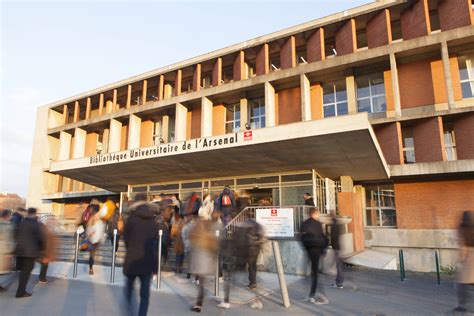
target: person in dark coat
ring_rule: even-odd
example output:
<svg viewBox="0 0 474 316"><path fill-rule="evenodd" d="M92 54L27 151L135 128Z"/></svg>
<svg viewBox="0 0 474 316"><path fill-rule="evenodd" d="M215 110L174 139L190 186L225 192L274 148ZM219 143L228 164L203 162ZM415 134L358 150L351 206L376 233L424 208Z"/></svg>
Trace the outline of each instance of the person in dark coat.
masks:
<svg viewBox="0 0 474 316"><path fill-rule="evenodd" d="M342 289L344 280L343 272L342 267L342 261L340 257L340 237L341 233L340 229L340 225L336 215L332 213L332 223L331 227L330 236L331 245L334 252L336 264L337 271L336 278L336 283L331 286L337 288Z"/></svg>
<svg viewBox="0 0 474 316"><path fill-rule="evenodd" d="M111 216L107 222L107 231L108 237L110 240L113 248L114 236L114 230L117 229L117 236L115 248L115 252L117 252L119 247L119 243L120 237L122 232L119 230L118 223L121 215L120 214L119 208L115 208L113 215Z"/></svg>
<svg viewBox="0 0 474 316"><path fill-rule="evenodd" d="M310 193L305 193L303 197L304 199L304 205L309 206L315 206L314 200Z"/></svg>
<svg viewBox="0 0 474 316"><path fill-rule="evenodd" d="M306 250L311 263L311 268L312 272L311 279L311 286L308 301L320 305L329 303L328 298L324 295L324 291L321 286L320 290L322 297L316 298L316 293L319 269L319 262L321 255L323 255L328 244L328 240L324 234L321 222L319 221L320 213L318 208L315 207L310 210L309 214L310 218L303 223L301 227L301 241Z"/></svg>
<svg viewBox="0 0 474 316"><path fill-rule="evenodd" d="M217 200L217 210L221 211L222 213L223 223L225 227L230 220L231 220L232 216L232 214L236 208L236 203L234 193L229 189L231 188L227 185L226 185L223 191L219 196Z"/></svg>
<svg viewBox="0 0 474 316"><path fill-rule="evenodd" d="M148 310L150 294L150 282L153 272L157 272L157 259L158 231L157 224L154 218L153 206L146 202L146 195L138 195L134 204L130 207L128 219L124 227L123 237L125 242L126 254L123 268L123 272L127 279L125 291L125 295L129 308L129 314L136 314L130 310L131 306L131 300L134 282L137 277L140 279L140 303L138 316L146 315Z"/></svg>
<svg viewBox="0 0 474 316"><path fill-rule="evenodd" d="M17 242L15 252L19 265L20 270L19 283L16 295L17 298L28 297L33 294L26 292L26 287L32 270L33 270L36 259L42 257L46 247L46 239L43 225L39 223L36 216L37 210L34 208L29 208L27 212L27 217L22 221L17 230L16 235L16 240Z"/></svg>

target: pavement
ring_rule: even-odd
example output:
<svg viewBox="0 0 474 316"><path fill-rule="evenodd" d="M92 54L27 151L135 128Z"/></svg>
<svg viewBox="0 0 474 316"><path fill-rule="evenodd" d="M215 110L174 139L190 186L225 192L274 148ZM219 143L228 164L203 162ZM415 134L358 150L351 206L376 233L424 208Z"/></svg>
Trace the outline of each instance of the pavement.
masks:
<svg viewBox="0 0 474 316"><path fill-rule="evenodd" d="M441 285L436 284L436 275L407 272L405 281L401 282L397 271L380 270L350 267L345 267L345 283L343 289L330 288L335 276L321 275L320 283L329 299L329 305L317 305L303 301L307 294L310 284L310 278L285 275L291 302L290 308L283 307L277 274L258 272L259 286L256 291L245 290L246 274L238 274L231 290L231 309L223 310L216 307L217 300L213 294L214 283L209 283L207 289L207 297L201 314L206 315L394 315L452 315L452 309L457 305L454 277L449 275L442 275ZM48 284L39 284L37 274L31 277L28 288L34 295L29 298L14 299L17 282L11 285L8 291L0 294L0 315L120 315L125 309L123 297L123 276L121 270L116 269L115 284L109 284L110 267L95 266L95 275L89 277L86 265L79 265L77 278L72 280L72 265L67 263L53 263L50 268ZM193 315L189 310L194 303L197 292L197 286L183 276L163 276L161 289L156 289L156 282L152 286L149 315ZM249 308L257 299L264 303L261 310ZM38 272L37 266L33 274ZM472 303L469 309L473 310Z"/></svg>

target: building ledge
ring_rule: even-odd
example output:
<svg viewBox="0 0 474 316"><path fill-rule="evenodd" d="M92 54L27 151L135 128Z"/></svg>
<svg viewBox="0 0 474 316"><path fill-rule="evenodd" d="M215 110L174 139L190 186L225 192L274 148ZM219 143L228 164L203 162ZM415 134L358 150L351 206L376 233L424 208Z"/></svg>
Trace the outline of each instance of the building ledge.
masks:
<svg viewBox="0 0 474 316"><path fill-rule="evenodd" d="M89 197L93 197L111 195L116 195L117 193L106 190L98 190L94 191L84 191L64 192L60 192L44 194L43 193L42 200L47 200L52 201L64 199L78 198Z"/></svg>
<svg viewBox="0 0 474 316"><path fill-rule="evenodd" d="M422 175L459 174L474 174L474 159L466 159L468 160L445 161L433 162L419 163L399 165L390 165L391 178L403 177L418 176Z"/></svg>

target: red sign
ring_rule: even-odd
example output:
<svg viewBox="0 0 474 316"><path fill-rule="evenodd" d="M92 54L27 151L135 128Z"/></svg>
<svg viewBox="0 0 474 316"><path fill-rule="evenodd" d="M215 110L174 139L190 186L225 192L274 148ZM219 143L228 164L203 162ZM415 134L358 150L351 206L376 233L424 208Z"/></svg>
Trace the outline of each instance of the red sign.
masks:
<svg viewBox="0 0 474 316"><path fill-rule="evenodd" d="M252 131L245 131L244 134L244 141L252 140L253 136L253 135Z"/></svg>
<svg viewBox="0 0 474 316"><path fill-rule="evenodd" d="M272 209L271 212L271 216L278 216L277 211L277 209Z"/></svg>

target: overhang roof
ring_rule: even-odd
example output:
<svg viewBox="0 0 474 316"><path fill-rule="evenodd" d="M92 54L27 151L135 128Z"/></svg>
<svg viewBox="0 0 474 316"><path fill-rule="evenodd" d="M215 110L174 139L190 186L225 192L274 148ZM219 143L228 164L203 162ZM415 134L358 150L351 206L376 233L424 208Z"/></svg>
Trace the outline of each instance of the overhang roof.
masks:
<svg viewBox="0 0 474 316"><path fill-rule="evenodd" d="M341 176L351 176L354 181L388 179L390 175L389 170L369 121L366 113L305 122L301 122L227 135L196 139L137 150L130 150L90 157L62 161L52 162L50 172L64 176L115 192L126 191L127 185L240 176L314 169L322 176L335 179ZM144 155L131 157L140 150ZM173 152L169 151L169 147L174 147ZM168 148L167 152L163 153L164 148Z"/></svg>

